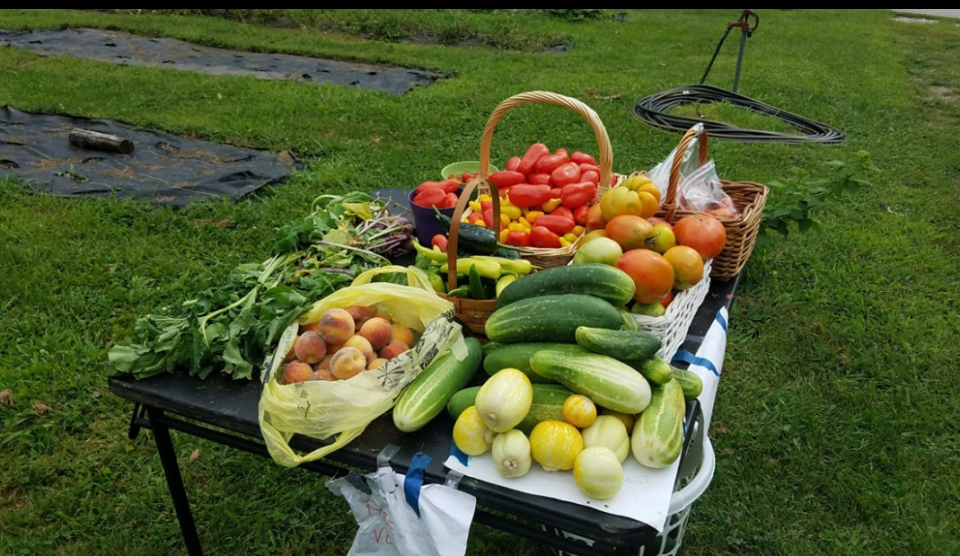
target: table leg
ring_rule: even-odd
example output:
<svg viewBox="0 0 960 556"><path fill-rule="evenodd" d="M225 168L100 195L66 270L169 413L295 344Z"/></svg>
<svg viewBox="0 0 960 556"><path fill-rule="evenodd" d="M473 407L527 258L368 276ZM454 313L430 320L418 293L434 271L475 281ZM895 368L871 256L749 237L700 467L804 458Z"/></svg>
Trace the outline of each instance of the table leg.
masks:
<svg viewBox="0 0 960 556"><path fill-rule="evenodd" d="M155 408L147 408L147 412L167 482L187 550L189 556L204 556L186 493L176 455L168 427L163 422L163 411Z"/></svg>

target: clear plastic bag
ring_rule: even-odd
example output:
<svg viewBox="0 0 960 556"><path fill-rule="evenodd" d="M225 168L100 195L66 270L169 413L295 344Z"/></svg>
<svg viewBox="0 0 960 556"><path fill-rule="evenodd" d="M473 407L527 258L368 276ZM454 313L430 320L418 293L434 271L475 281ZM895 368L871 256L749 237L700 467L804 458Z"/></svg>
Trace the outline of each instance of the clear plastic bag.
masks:
<svg viewBox="0 0 960 556"><path fill-rule="evenodd" d="M740 215L740 212L730 197L722 188L721 182L716 172L714 160L710 160L705 164L682 179L679 189L678 207L682 209L702 212L706 212L718 218L734 218Z"/></svg>

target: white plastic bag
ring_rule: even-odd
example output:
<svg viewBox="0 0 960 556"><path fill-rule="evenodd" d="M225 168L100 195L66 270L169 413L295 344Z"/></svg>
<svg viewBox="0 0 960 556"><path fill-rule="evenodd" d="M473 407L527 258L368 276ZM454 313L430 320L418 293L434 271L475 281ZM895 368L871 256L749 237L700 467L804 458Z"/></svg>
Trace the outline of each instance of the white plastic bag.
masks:
<svg viewBox="0 0 960 556"><path fill-rule="evenodd" d="M376 473L362 476L353 472L349 476L327 481L326 486L330 491L345 498L349 504L359 528L348 556L464 556L476 504L473 496L444 485L434 484L419 487L419 483L406 485L407 477L396 473L387 465L380 467ZM411 466L410 477L415 473L417 456ZM405 494L405 489L419 494ZM418 509L411 506L411 496Z"/></svg>
<svg viewBox="0 0 960 556"><path fill-rule="evenodd" d="M709 213L718 218L734 218L740 215L740 212L730 197L722 188L722 184L716 172L714 160L709 160L706 164L695 170L681 182L678 206L682 209Z"/></svg>
<svg viewBox="0 0 960 556"><path fill-rule="evenodd" d="M677 147L675 147L664 160L652 168L647 174L650 179L655 183L661 192L661 198L665 200L669 187L669 180L672 167L677 151ZM680 185L682 186L684 179L695 171L698 167L699 139L699 135L703 130L702 124L696 124L692 129L697 130L697 136L690 143L686 151L682 153L683 161L681 164L681 180ZM682 187L678 189L678 194L682 192Z"/></svg>

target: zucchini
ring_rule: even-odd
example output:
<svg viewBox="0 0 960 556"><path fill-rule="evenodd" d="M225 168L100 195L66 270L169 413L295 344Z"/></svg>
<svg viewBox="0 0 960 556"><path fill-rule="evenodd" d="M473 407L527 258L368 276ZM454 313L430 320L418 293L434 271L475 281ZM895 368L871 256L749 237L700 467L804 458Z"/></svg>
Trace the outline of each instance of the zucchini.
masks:
<svg viewBox="0 0 960 556"><path fill-rule="evenodd" d="M672 367L667 363L658 357L653 358L640 362L633 362L633 366L651 383L661 385L670 382L674 377Z"/></svg>
<svg viewBox="0 0 960 556"><path fill-rule="evenodd" d="M574 393L571 390L561 385L551 384L533 384L533 400L527 416L515 427L528 435L539 422L547 420L563 420L562 411L563 402ZM450 415L455 421L468 407L473 406L480 387L471 387L457 392L450 400L447 406Z"/></svg>
<svg viewBox="0 0 960 556"><path fill-rule="evenodd" d="M579 294L592 296L607 301L615 306L621 306L633 299L636 289L635 284L628 274L615 267L603 264L592 263L588 264L566 266L542 271L523 277L504 289L497 301L498 309L519 301L537 297L565 294Z"/></svg>
<svg viewBox="0 0 960 556"><path fill-rule="evenodd" d="M634 414L641 412L649 405L651 394L650 386L645 378L631 367L615 359L606 356L594 354L574 354L555 351L542 351L531 357L531 366L536 373L561 383L576 392L587 396L598 405L621 413Z"/></svg>
<svg viewBox="0 0 960 556"><path fill-rule="evenodd" d="M682 388L677 381L672 380L666 384L654 387L650 404L640 417L634 428L631 444L633 455L641 465L652 468L663 468L668 466L678 458L682 449L683 439L683 423L685 415L685 405Z"/></svg>
<svg viewBox="0 0 960 556"><path fill-rule="evenodd" d="M605 300L585 295L569 294L567 295L551 295L521 300L496 310L490 317L485 326L486 334L491 341L504 343L543 342L576 343L576 327L583 326L616 330L624 324L618 310ZM522 282L525 278L515 282L502 291L502 296Z"/></svg>
<svg viewBox="0 0 960 556"><path fill-rule="evenodd" d="M684 398L690 400L695 399L701 394L703 387L702 379L695 373L686 369L681 369L672 367L672 377L678 382L682 389Z"/></svg>
<svg viewBox="0 0 960 556"><path fill-rule="evenodd" d="M472 380L480 364L483 349L476 338L465 338L468 354L464 361L457 361L451 351L441 355L410 384L401 395L393 411L393 420L396 427L403 432L412 432L422 428L441 412L452 396Z"/></svg>
<svg viewBox="0 0 960 556"><path fill-rule="evenodd" d="M519 343L517 344L501 344L499 348L486 352L483 364L483 369L490 377L505 368L515 368L526 374L532 383L550 383L555 382L544 378L533 372L530 366L530 358L539 351L546 350L551 350L575 353L586 353L586 350L575 344L543 343Z"/></svg>
<svg viewBox="0 0 960 556"><path fill-rule="evenodd" d="M635 330L613 330L593 328L582 326L576 329L576 340L579 345L595 353L608 356L623 361L645 360L654 356L661 347L662 343L659 337L647 331Z"/></svg>

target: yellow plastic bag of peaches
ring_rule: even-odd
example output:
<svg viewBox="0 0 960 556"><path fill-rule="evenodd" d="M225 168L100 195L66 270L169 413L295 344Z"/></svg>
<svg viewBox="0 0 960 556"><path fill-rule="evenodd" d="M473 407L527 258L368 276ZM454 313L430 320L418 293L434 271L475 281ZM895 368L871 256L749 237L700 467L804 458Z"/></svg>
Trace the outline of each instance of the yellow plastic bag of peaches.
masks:
<svg viewBox="0 0 960 556"><path fill-rule="evenodd" d="M344 446L361 434L369 423L392 408L403 389L441 354L451 349L456 358L463 359L467 353L460 326L454 322L454 310L452 304L421 288L379 282L349 287L339 291L318 302L282 335L277 349L263 374L263 385L259 407L259 418L263 437L270 454L277 463L289 467L319 459ZM365 370L345 380L314 380L284 384L283 377L286 356L294 346L301 325L316 324L329 309L347 309L351 307L376 307L379 315L388 315L392 321L411 329L418 338L412 347L371 370ZM325 440L332 439L331 443L301 456L290 447L289 442L294 433ZM348 368L341 376L353 374Z"/></svg>

